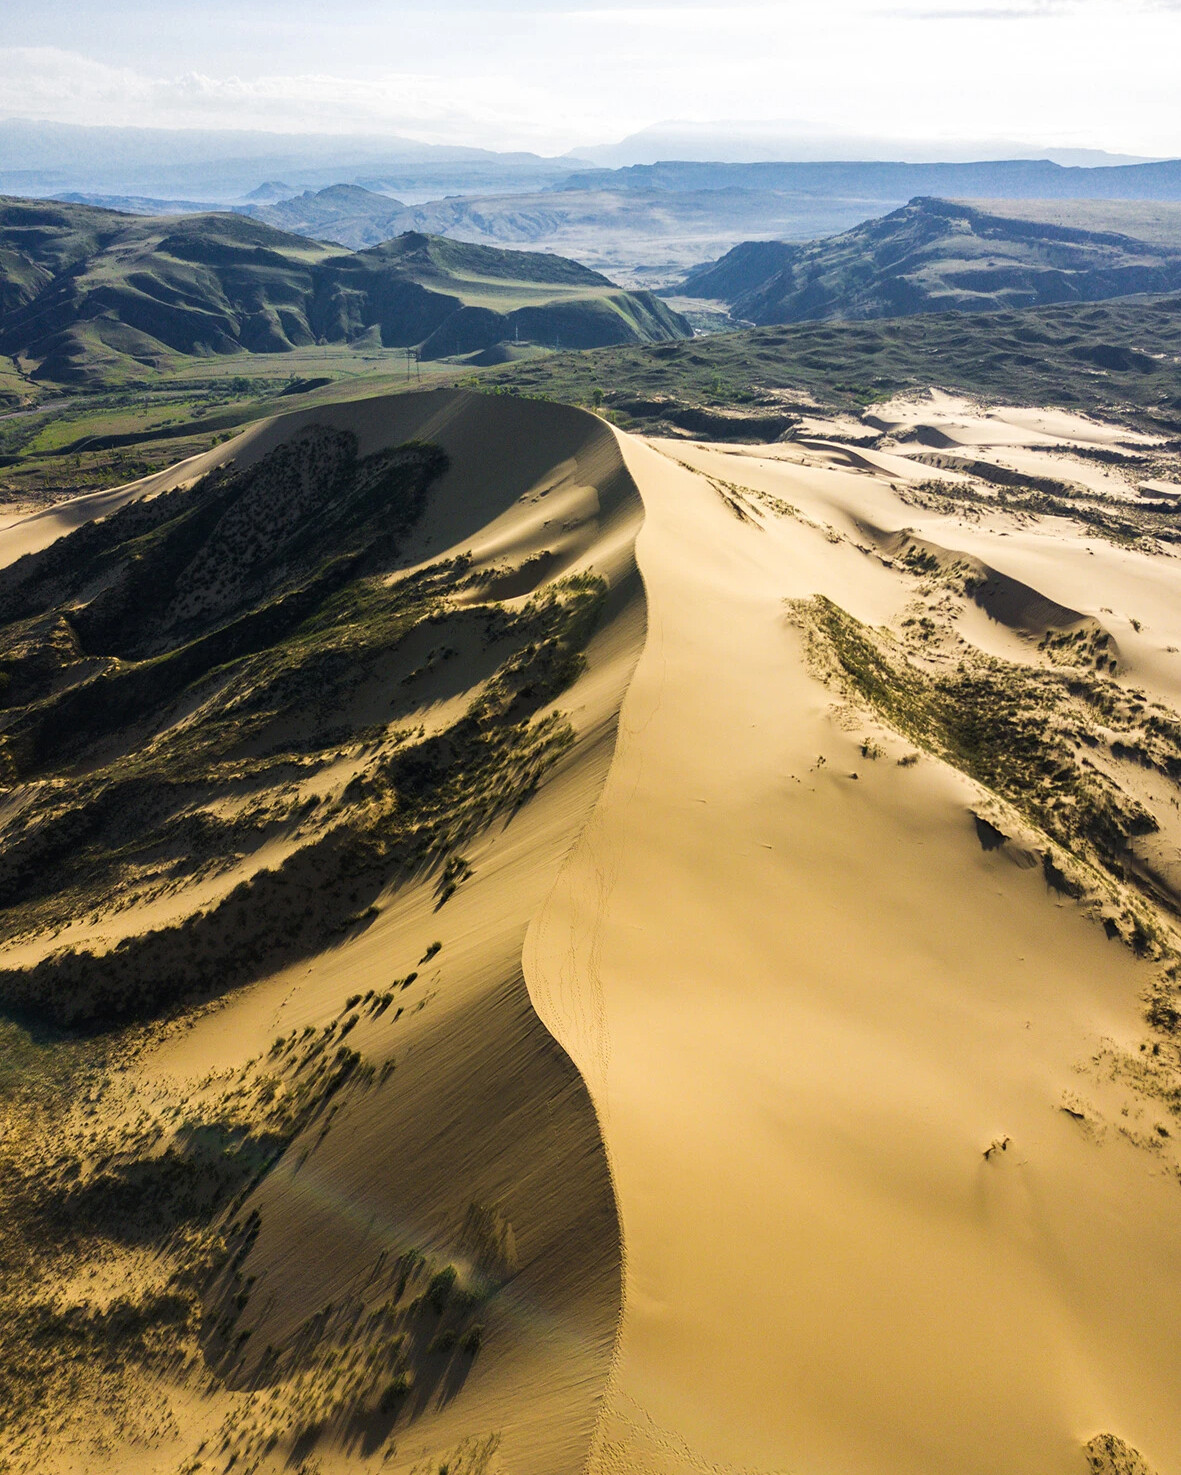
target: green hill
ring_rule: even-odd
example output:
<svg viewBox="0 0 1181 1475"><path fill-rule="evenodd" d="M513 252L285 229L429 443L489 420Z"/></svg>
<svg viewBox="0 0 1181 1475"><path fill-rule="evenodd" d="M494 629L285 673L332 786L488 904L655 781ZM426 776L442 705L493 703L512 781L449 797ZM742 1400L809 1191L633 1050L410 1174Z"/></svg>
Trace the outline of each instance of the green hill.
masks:
<svg viewBox="0 0 1181 1475"><path fill-rule="evenodd" d="M984 211L961 203L919 197L897 211L837 236L800 245L777 242L744 242L718 261L690 272L679 290L691 296L725 301L736 318L759 325L833 319L861 320L942 311L994 311L1073 302L1093 302L1139 293L1166 293L1181 288L1181 233L1170 242L1127 235Z"/></svg>
<svg viewBox="0 0 1181 1475"><path fill-rule="evenodd" d="M425 358L478 354L507 341L582 348L685 338L692 334L685 320L647 293L630 293L575 262L544 254L507 251L408 234L369 250L351 253L231 213L141 218L85 206L0 199L0 353L20 361L37 381L83 384L114 382L174 366L178 359L247 353L277 354L319 343L419 349Z"/></svg>

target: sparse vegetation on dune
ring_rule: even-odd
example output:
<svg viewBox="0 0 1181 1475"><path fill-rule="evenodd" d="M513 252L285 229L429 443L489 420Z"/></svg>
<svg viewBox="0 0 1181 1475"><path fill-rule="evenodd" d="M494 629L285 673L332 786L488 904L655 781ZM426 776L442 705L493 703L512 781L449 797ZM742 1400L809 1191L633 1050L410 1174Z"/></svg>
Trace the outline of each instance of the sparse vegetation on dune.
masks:
<svg viewBox="0 0 1181 1475"><path fill-rule="evenodd" d="M1029 513L1036 517L1063 517L1082 525L1089 533L1121 546L1146 548L1181 543L1181 525L1176 508L1171 502L1146 500L1134 502L1079 487L1070 487L1047 478L1006 476L1003 469L974 461L962 468L990 485L933 477L903 491L903 499L920 508L944 510L954 506L993 508L1001 512ZM1141 471L1156 464L1155 457L1139 457ZM1136 460L1129 458L1130 469L1137 469ZM942 458L952 470L951 458Z"/></svg>
<svg viewBox="0 0 1181 1475"><path fill-rule="evenodd" d="M1138 842L1160 830L1160 819L1120 776L1127 760L1162 777L1170 789L1181 782L1181 725L1176 714L1109 677L1106 636L1098 647L1085 629L1044 638L1040 648L1054 658L1052 666L1022 665L979 652L956 640L952 654L928 643L936 632L935 622L909 620L908 640L864 625L825 596L791 604L791 618L804 630L814 667L904 737L952 765L1010 806L1044 843L1029 860L1040 864L1048 886L1088 904L1112 937L1121 937L1137 954L1156 958L1165 966L1147 1009L1153 1027L1167 1026L1181 994L1181 961L1172 924L1181 912L1181 894L1146 859ZM985 849L1005 841L1005 832L977 818ZM922 564L911 571L930 574Z"/></svg>
<svg viewBox="0 0 1181 1475"><path fill-rule="evenodd" d="M367 1467L392 1457L408 1425L435 1417L498 1352L506 1316L496 1297L519 1268L514 1226L478 1168L460 1160L439 1225L390 1227L356 1284L287 1287L277 1315L267 1261L274 1195L306 1186L339 1157L338 1114L388 1127L389 1159L416 1151L425 1058L441 1068L451 1111L457 1082L488 1071L487 1020L518 1050L528 996L498 959L474 1005L486 1022L455 1060L429 1006L453 978L442 938L484 869L491 825L513 821L576 737L558 703L581 674L607 599L607 582L535 547L534 528L481 564L465 549L487 509L449 506L439 483L452 467L439 446L410 441L362 458L352 433L307 423L268 452L94 520L0 572L0 938L0 1468L32 1471L47 1460L118 1461L131 1448L170 1449L186 1471L307 1469L345 1452ZM308 994L315 1022L264 1033L247 1065L156 1076L157 1050L218 1026L228 991L305 958L329 980ZM414 905L448 909L411 939L395 971L374 973L368 932L406 888ZM577 414L545 412L540 423L577 457L610 438ZM538 1034L537 1049L547 1132L572 1070ZM448 1467L478 1475L492 1462L496 1436L440 1447ZM528 1136L532 1081L515 1060L513 1126ZM458 398L440 407L480 419L487 405ZM470 431L444 423L449 445L466 455ZM460 466L445 487L468 497L471 469ZM406 1041L412 1089L400 1098Z"/></svg>
<svg viewBox="0 0 1181 1475"><path fill-rule="evenodd" d="M412 445L359 462L348 436L312 430L247 470L218 472L191 488L132 505L0 573L5 685L4 780L13 799L0 872L1 926L9 942L42 940L40 962L0 972L0 995L10 1004L67 1021L102 1020L229 987L318 946L352 925L391 881L437 865L444 900L465 877L459 847L494 816L522 802L570 740L569 727L546 708L577 675L606 590L592 578L571 579L511 608L473 598L480 582L460 558L399 575L399 552L444 461L437 449ZM398 673L417 668L415 634L473 649L482 671L475 695L443 731L426 733L397 718ZM52 945L55 932L90 914L107 918L114 939L106 951ZM179 914L162 926L136 926L135 907L172 896ZM196 886L206 900L185 903L185 888Z"/></svg>
<svg viewBox="0 0 1181 1475"><path fill-rule="evenodd" d="M280 1345L257 1347L251 1340L253 1278L242 1267L261 1228L257 1212L245 1208L248 1196L290 1150L305 1159L325 1137L348 1094L384 1089L391 1076L343 1044L330 1026L283 1037L267 1057L179 1099L166 1087L132 1095L123 1080L151 1036L133 1031L43 1054L36 1069L9 1084L0 1099L6 1129L0 1139L0 1392L6 1414L0 1426L0 1459L28 1469L51 1450L98 1453L104 1439L132 1436L152 1440L176 1431L168 1399L184 1389L215 1397L233 1390L220 1426L198 1453L222 1462L299 1459L324 1438L379 1448L443 1380L461 1383L484 1341L479 1309L498 1285L433 1262L412 1248L388 1257L363 1293L308 1316ZM4 1047L29 1050L23 1030L4 1025Z"/></svg>

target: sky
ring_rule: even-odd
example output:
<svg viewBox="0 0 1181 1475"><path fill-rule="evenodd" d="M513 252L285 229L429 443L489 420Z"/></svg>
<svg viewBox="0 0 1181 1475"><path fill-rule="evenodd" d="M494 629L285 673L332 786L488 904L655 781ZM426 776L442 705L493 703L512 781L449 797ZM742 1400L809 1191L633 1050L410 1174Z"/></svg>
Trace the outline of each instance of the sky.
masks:
<svg viewBox="0 0 1181 1475"><path fill-rule="evenodd" d="M0 116L80 123L400 135L436 142L559 153L674 120L702 124L732 121L800 137L1028 141L1045 147L1092 148L1151 156L1181 156L1181 0L780 0L776 3L627 0L432 0L55 0L5 1L0 43Z"/></svg>

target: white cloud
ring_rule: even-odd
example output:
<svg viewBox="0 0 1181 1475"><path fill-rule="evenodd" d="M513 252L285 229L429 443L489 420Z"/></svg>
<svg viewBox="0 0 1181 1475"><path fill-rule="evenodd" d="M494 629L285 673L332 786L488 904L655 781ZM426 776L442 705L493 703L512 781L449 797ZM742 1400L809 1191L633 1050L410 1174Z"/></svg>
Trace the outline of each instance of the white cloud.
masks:
<svg viewBox="0 0 1181 1475"><path fill-rule="evenodd" d="M281 132L404 134L428 142L534 147L574 139L603 120L567 112L561 122L554 119L552 94L536 88L515 88L509 100L498 78L467 77L459 81L439 74L389 71L362 77L311 72L280 75L215 76L192 70L170 77L152 77L52 48L0 48L0 116L65 122L139 126L253 129Z"/></svg>
<svg viewBox="0 0 1181 1475"><path fill-rule="evenodd" d="M458 5L341 0L332 12L303 0L207 1L205 9L158 0L104 0L101 35L78 20L76 52L40 43L0 49L0 115L172 127L225 127L312 132L397 132L427 141L562 150L581 142L606 141L668 118L699 121L800 119L801 133L924 138L1024 138L1049 146L1089 146L1145 154L1181 154L1181 117L1176 106L1175 58L1181 54L1181 0L843 0L752 3L564 5L531 0L462 0ZM45 8L52 19L67 0L43 0L10 28L20 38L36 41Z"/></svg>
<svg viewBox="0 0 1181 1475"><path fill-rule="evenodd" d="M0 116L50 119L63 122L130 121L130 117L114 116L135 111L129 100L142 97L145 83L129 69L117 68L56 48L0 48Z"/></svg>

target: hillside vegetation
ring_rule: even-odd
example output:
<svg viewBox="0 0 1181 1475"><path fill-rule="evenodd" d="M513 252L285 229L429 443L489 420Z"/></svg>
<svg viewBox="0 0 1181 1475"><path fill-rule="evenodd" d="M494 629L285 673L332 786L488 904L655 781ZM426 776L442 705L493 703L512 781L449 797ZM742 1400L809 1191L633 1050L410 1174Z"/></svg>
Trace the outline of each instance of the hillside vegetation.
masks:
<svg viewBox="0 0 1181 1475"><path fill-rule="evenodd" d="M581 347L686 337L691 332L684 320L654 298L619 290L606 278L566 259L470 247L411 233L367 252L348 253L233 215L139 218L84 206L5 199L0 205L0 350L37 380L74 385L119 380L173 367L186 357L282 353L319 343L417 348L425 358L478 353L506 340Z"/></svg>
<svg viewBox="0 0 1181 1475"><path fill-rule="evenodd" d="M1181 435L1181 295L986 313L947 313L856 323L793 324L718 334L689 343L571 355L562 354L489 372L483 381L504 391L543 395L578 403L600 403L627 424L717 439L764 440L784 434L819 404L856 411L900 392L935 386L1011 404L1056 404L1107 415L1174 436Z"/></svg>
<svg viewBox="0 0 1181 1475"><path fill-rule="evenodd" d="M719 261L688 274L681 289L689 295L726 301L735 317L758 325L828 319L867 319L942 311L990 311L1078 301L1096 301L1133 294L1171 292L1181 286L1181 236L1169 244L1116 233L984 212L966 204L919 197L901 209L835 237L802 245L773 242L744 242Z"/></svg>

